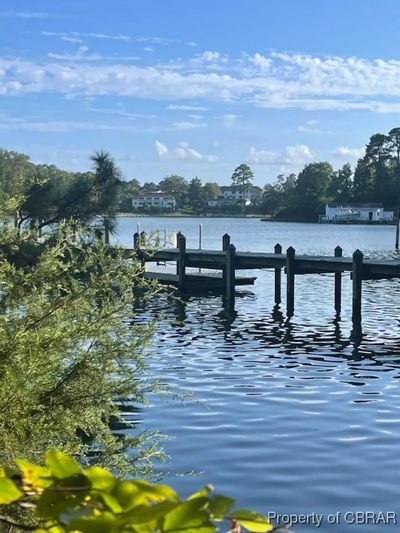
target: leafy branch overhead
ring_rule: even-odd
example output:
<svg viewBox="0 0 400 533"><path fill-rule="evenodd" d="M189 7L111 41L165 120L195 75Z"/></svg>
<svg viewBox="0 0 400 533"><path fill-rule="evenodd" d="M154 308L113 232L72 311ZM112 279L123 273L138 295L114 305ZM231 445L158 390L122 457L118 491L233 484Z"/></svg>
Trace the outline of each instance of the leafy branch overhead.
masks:
<svg viewBox="0 0 400 533"><path fill-rule="evenodd" d="M185 499L181 499L174 489L164 484L153 484L143 480L124 480L114 477L108 470L95 466L84 468L74 459L58 451L47 451L44 466L33 464L25 460L17 459L18 469L0 467L0 520L3 524L38 533L62 533L66 532L85 533L119 533L125 532L148 533L213 533L219 530L219 524L225 532L227 526L237 533L243 528L256 533L267 533L275 529L266 516L247 509L234 509L235 501L231 498L213 493L212 486L207 486ZM34 508L35 524L21 523L1 512L1 507L9 510L18 506Z"/></svg>

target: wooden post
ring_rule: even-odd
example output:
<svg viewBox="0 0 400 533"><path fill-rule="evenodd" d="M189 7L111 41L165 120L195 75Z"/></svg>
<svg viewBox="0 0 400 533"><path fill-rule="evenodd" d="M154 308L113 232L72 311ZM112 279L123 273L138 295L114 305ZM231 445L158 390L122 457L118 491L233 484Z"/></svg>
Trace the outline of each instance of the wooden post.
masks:
<svg viewBox="0 0 400 533"><path fill-rule="evenodd" d="M227 249L226 254L225 280L226 284L226 306L229 311L233 310L235 305L235 264L234 266L236 247L232 244L230 244Z"/></svg>
<svg viewBox="0 0 400 533"><path fill-rule="evenodd" d="M138 232L135 232L133 236L133 246L135 250L139 248L139 239L140 237Z"/></svg>
<svg viewBox="0 0 400 533"><path fill-rule="evenodd" d="M223 251L227 251L230 244L230 235L226 233L225 233L222 238L222 249ZM225 279L225 286L226 284L226 267L225 265L222 269L222 275L224 281Z"/></svg>
<svg viewBox="0 0 400 533"><path fill-rule="evenodd" d="M292 246L287 249L286 260L286 267L287 289L287 316L290 317L294 314L294 301L295 279L295 250Z"/></svg>
<svg viewBox="0 0 400 533"><path fill-rule="evenodd" d="M146 246L147 236L145 231L143 231L140 233L140 237L139 241L140 245L145 246Z"/></svg>
<svg viewBox="0 0 400 533"><path fill-rule="evenodd" d="M398 208L397 211L396 230L395 250L399 250L399 243L400 225L400 208Z"/></svg>
<svg viewBox="0 0 400 533"><path fill-rule="evenodd" d="M280 304L281 302L281 268L275 268L274 273L275 271L275 304ZM282 246L278 243L277 243L274 248L274 253L277 254L282 254Z"/></svg>
<svg viewBox="0 0 400 533"><path fill-rule="evenodd" d="M230 235L226 233L225 233L222 238L222 250L226 252L230 244Z"/></svg>
<svg viewBox="0 0 400 533"><path fill-rule="evenodd" d="M185 272L186 268L185 266L186 244L186 237L180 232L178 232L177 237L177 245L179 253L177 264L178 288L180 291L183 291L185 287Z"/></svg>
<svg viewBox="0 0 400 533"><path fill-rule="evenodd" d="M361 324L361 315L362 293L362 283L363 261L363 255L360 250L356 250L353 255L353 260L352 281L353 285L352 304L352 316L353 324L357 329Z"/></svg>
<svg viewBox="0 0 400 533"><path fill-rule="evenodd" d="M341 292L342 280L342 276L341 272L336 272L338 273L335 273L334 296L335 310L337 315L340 315L341 311ZM342 247L338 246L337 246L334 251L334 256L337 257L342 257L343 253Z"/></svg>

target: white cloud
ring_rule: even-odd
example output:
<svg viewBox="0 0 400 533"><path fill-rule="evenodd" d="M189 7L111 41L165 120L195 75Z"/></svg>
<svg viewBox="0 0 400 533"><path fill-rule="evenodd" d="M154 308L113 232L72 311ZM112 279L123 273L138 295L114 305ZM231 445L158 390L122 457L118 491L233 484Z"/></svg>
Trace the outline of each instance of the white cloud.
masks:
<svg viewBox="0 0 400 533"><path fill-rule="evenodd" d="M181 105L171 104L165 109L169 110L173 110L192 111L207 111L208 108L206 107L194 105Z"/></svg>
<svg viewBox="0 0 400 533"><path fill-rule="evenodd" d="M252 56L248 56L248 60L262 71L266 71L272 66L272 62L271 58L267 58L267 57L259 53L256 53Z"/></svg>
<svg viewBox="0 0 400 533"><path fill-rule="evenodd" d="M187 42L177 39L173 39L156 36L136 36L132 38L137 42L153 44L154 45L161 45L182 44L193 47L198 45L194 42L190 41L191 42Z"/></svg>
<svg viewBox="0 0 400 533"><path fill-rule="evenodd" d="M111 61L135 61L140 58L136 56L127 56L129 57L121 56L117 57L113 56L105 56L97 54L88 54L89 49L87 46L81 45L75 53L68 53L60 54L52 52L48 53L49 58L61 61L65 61L73 63L76 62Z"/></svg>
<svg viewBox="0 0 400 533"><path fill-rule="evenodd" d="M335 156L341 159L347 159L358 160L358 159L363 157L365 153L365 149L363 148L354 148L343 146L337 148L331 153Z"/></svg>
<svg viewBox="0 0 400 533"><path fill-rule="evenodd" d="M203 122L199 122L198 120L194 121L185 121L177 122L173 123L173 129L180 130L187 130L199 128L203 128L207 126L207 124Z"/></svg>
<svg viewBox="0 0 400 533"><path fill-rule="evenodd" d="M228 113L229 114L224 114L222 118L223 118L223 125L226 127L231 127L236 121L239 116L239 115Z"/></svg>
<svg viewBox="0 0 400 533"><path fill-rule="evenodd" d="M278 152L263 150L258 150L252 146L250 149L250 156L249 158L252 163L260 164L292 166L300 166L309 161L313 158L313 154L307 145L296 145L285 147L284 151Z"/></svg>
<svg viewBox="0 0 400 533"><path fill-rule="evenodd" d="M117 95L162 100L176 100L181 105L185 105L182 100L197 100L200 106L207 101L239 102L267 108L297 108L305 110L368 110L381 113L400 112L400 60L370 60L354 57L321 57L302 54L272 53L267 56L243 56L239 59L229 59L215 51L208 51L192 59L161 65L136 66L120 63L128 58L102 58L96 55L101 64L89 64L93 60L89 55L83 63L82 54L68 58L71 64L65 65L61 55L53 54L48 62L17 59L0 59L0 95L44 92L57 92L69 96ZM75 37L88 36L125 40L129 36L70 32L58 35ZM267 65L264 59L270 60L269 68L254 71L254 62Z"/></svg>
<svg viewBox="0 0 400 533"><path fill-rule="evenodd" d="M156 142L155 140L155 146L158 156L161 158L168 155L169 152L167 146L157 140Z"/></svg>
<svg viewBox="0 0 400 533"><path fill-rule="evenodd" d="M130 36L122 34L112 34L98 33L74 32L61 32L41 31L42 35L46 36L55 37L65 40L70 40L73 39L76 43L76 39L80 40L83 38L87 38L102 39L120 41L129 41L131 40Z"/></svg>
<svg viewBox="0 0 400 533"><path fill-rule="evenodd" d="M34 19L44 19L49 18L52 16L48 13L42 12L25 12L9 10L4 10L6 11L0 11L0 17L7 18L11 18Z"/></svg>
<svg viewBox="0 0 400 533"><path fill-rule="evenodd" d="M155 148L158 155L160 159L190 160L209 162L209 163L217 161L217 156L213 155L208 155L200 153L199 151L191 147L188 142L181 142L174 148L170 149L164 144L159 141L155 141Z"/></svg>
<svg viewBox="0 0 400 533"><path fill-rule="evenodd" d="M134 128L129 124L114 123L114 124L98 122L99 121L47 120L39 120L35 117L20 117L0 112L0 130L19 130L41 132L48 132L61 133L73 131L95 131L104 130L115 131L113 130L129 132L138 131ZM114 115L118 114L114 111Z"/></svg>
<svg viewBox="0 0 400 533"><path fill-rule="evenodd" d="M297 128L298 131L303 133L316 134L324 134L331 133L330 131L319 128L316 126L320 123L318 122L320 121L312 119L307 121L305 126L302 125Z"/></svg>

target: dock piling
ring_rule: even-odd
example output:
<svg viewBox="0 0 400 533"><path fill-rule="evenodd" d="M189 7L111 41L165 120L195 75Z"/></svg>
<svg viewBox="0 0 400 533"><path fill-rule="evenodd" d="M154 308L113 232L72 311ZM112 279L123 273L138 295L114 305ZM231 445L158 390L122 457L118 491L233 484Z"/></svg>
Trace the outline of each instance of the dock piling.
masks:
<svg viewBox="0 0 400 533"><path fill-rule="evenodd" d="M222 238L222 249L223 251L227 251L230 244L230 235L226 233L225 233ZM222 268L222 276L225 281L225 287L226 285L226 267L225 264Z"/></svg>
<svg viewBox="0 0 400 533"><path fill-rule="evenodd" d="M226 308L230 311L234 310L235 302L235 255L236 249L233 244L229 244L226 253L225 279L226 285Z"/></svg>
<svg viewBox="0 0 400 533"><path fill-rule="evenodd" d="M281 268L275 268L274 270L275 286L275 304L280 304L281 302ZM274 253L277 254L282 254L282 247L278 242L274 247Z"/></svg>
<svg viewBox="0 0 400 533"><path fill-rule="evenodd" d="M177 246L179 251L179 255L177 261L178 290L183 291L185 287L185 275L186 267L185 263L186 247L186 237L180 232L178 232L177 237Z"/></svg>
<svg viewBox="0 0 400 533"><path fill-rule="evenodd" d="M355 327L359 326L361 323L361 314L362 292L363 259L363 255L361 251L357 249L353 255L353 260L352 281L353 285L352 302L352 320Z"/></svg>
<svg viewBox="0 0 400 533"><path fill-rule="evenodd" d="M139 237L140 237L138 232L135 232L133 236L133 246L136 251L139 247Z"/></svg>
<svg viewBox="0 0 400 533"><path fill-rule="evenodd" d="M226 233L225 233L222 238L222 250L226 252L230 244L230 235Z"/></svg>
<svg viewBox="0 0 400 533"><path fill-rule="evenodd" d="M294 303L295 281L295 250L292 246L287 249L286 260L286 267L287 289L287 316L289 317L293 316L294 312Z"/></svg>
<svg viewBox="0 0 400 533"><path fill-rule="evenodd" d="M336 274L335 272L334 293L334 298L335 310L337 315L340 315L341 311L341 296L342 280L342 276L341 272L337 272ZM341 247L337 246L334 251L334 256L337 257L342 257L343 255L343 251Z"/></svg>

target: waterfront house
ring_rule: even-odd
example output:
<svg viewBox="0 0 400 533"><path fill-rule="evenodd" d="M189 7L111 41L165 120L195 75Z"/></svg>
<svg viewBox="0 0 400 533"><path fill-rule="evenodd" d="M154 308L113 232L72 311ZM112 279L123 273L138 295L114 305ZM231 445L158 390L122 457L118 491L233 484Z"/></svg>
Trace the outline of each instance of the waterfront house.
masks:
<svg viewBox="0 0 400 533"><path fill-rule="evenodd" d="M221 186L220 189L221 193L219 197L212 199L208 201L208 207L216 207L224 205L231 205L236 204L240 202L247 206L252 204L262 193L262 191L259 187L253 186L251 188L244 191L240 188L236 186Z"/></svg>
<svg viewBox="0 0 400 533"><path fill-rule="evenodd" d="M175 197L164 192L160 191L154 191L131 196L132 206L135 209L150 209L171 210L175 210L176 204Z"/></svg>
<svg viewBox="0 0 400 533"><path fill-rule="evenodd" d="M354 203L350 204L326 204L325 209L325 214L322 221L331 222L345 222L349 221L370 222L385 222L394 220L394 211L384 211L383 204L375 203Z"/></svg>

